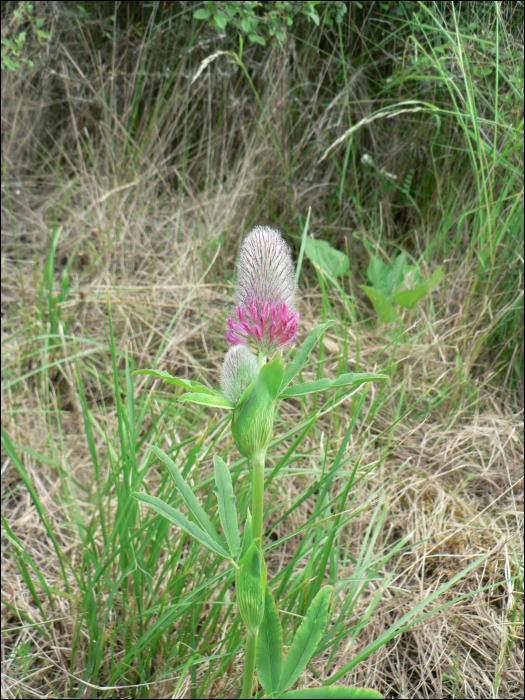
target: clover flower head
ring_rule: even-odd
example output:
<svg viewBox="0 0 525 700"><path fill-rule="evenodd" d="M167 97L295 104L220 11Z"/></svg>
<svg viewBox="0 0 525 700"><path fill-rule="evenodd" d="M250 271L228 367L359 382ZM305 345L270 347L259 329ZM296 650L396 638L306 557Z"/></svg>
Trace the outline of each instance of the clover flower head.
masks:
<svg viewBox="0 0 525 700"><path fill-rule="evenodd" d="M256 227L247 237L242 246L237 263L236 292L236 304L233 315L227 319L228 330L226 336L232 345L247 345L256 352L264 355L290 345L295 341L300 314L296 312L295 295L295 272L290 250L280 233L268 227Z"/></svg>
<svg viewBox="0 0 525 700"><path fill-rule="evenodd" d="M220 378L223 395L235 406L244 391L258 375L259 367L257 359L245 345L234 345L229 350L224 359Z"/></svg>

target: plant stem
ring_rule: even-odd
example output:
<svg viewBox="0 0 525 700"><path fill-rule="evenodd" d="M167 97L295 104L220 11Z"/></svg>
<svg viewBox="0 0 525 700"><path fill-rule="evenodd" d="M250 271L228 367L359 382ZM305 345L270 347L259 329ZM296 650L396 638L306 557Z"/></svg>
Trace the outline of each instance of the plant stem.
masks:
<svg viewBox="0 0 525 700"><path fill-rule="evenodd" d="M254 635L248 632L247 635L245 658L242 693L240 698L250 700L252 696L253 680L255 666L256 654L257 633Z"/></svg>
<svg viewBox="0 0 525 700"><path fill-rule="evenodd" d="M259 550L262 551L263 516L264 502L264 458L260 459L251 459L252 467L253 488L252 493L252 539L259 539Z"/></svg>

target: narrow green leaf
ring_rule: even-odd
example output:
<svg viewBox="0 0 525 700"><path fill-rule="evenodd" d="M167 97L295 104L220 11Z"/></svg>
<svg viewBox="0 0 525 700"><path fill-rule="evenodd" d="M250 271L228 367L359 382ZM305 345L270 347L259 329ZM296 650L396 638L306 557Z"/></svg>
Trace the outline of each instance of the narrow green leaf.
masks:
<svg viewBox="0 0 525 700"><path fill-rule="evenodd" d="M207 533L202 530L195 524L191 522L179 511L158 498L147 494L135 492L131 494L133 498L146 504L153 508L156 512L174 524L182 529L188 534L193 537L203 545L220 556L229 559L229 554L223 546L219 546Z"/></svg>
<svg viewBox="0 0 525 700"><path fill-rule="evenodd" d="M192 392L197 392L203 394L208 394L214 396L221 396L220 393L207 387L201 383L177 377L174 377L165 370L158 370L144 369L134 371L131 375L147 375L162 379L164 383L178 386Z"/></svg>
<svg viewBox="0 0 525 700"><path fill-rule="evenodd" d="M344 387L353 385L357 385L372 381L388 379L388 375L383 374L365 373L346 373L341 375L331 382L331 389Z"/></svg>
<svg viewBox="0 0 525 700"><path fill-rule="evenodd" d="M388 375L379 374L363 373L359 374L349 373L343 374L333 380L327 378L312 382L307 382L289 387L278 396L281 399L310 394L331 389L335 389L354 385L357 386L365 382L388 379Z"/></svg>
<svg viewBox="0 0 525 700"><path fill-rule="evenodd" d="M389 300L376 290L362 285L358 285L365 293L372 302L381 322L392 322L399 318L399 314L395 310Z"/></svg>
<svg viewBox="0 0 525 700"><path fill-rule="evenodd" d="M249 508L248 508L244 531L243 536L242 547L240 555L240 560L242 560L249 548L251 544L252 540L252 518L251 513Z"/></svg>
<svg viewBox="0 0 525 700"><path fill-rule="evenodd" d="M325 629L333 586L325 586L319 592L312 602L304 618L297 631L283 667L279 687L279 693L282 693L292 686L299 677L315 652L318 643Z"/></svg>
<svg viewBox="0 0 525 700"><path fill-rule="evenodd" d="M331 387L332 380L327 378L311 382L306 382L289 387L279 394L279 399L287 398L315 393L327 390Z"/></svg>
<svg viewBox="0 0 525 700"><path fill-rule="evenodd" d="M235 407L224 397L218 394L214 395L198 393L191 393L187 394L183 394L178 400L180 402L186 402L203 405L222 408L229 410L234 410Z"/></svg>
<svg viewBox="0 0 525 700"><path fill-rule="evenodd" d="M277 608L270 589L266 585L265 594L265 606L263 618L258 633L256 656L258 677L267 696L277 692L279 688L279 681L281 676L283 647L282 632Z"/></svg>
<svg viewBox="0 0 525 700"><path fill-rule="evenodd" d="M235 560L240 552L240 540L238 528L237 514L231 476L229 468L219 456L214 456L215 477L219 507L219 513L222 526L232 556Z"/></svg>
<svg viewBox="0 0 525 700"><path fill-rule="evenodd" d="M290 691L281 696L280 698L293 700L298 699L313 699L328 700L332 699L365 700L382 700L383 696L375 690L360 688L338 686L327 686L319 688L301 689Z"/></svg>
<svg viewBox="0 0 525 700"><path fill-rule="evenodd" d="M280 387L280 393L282 393L294 378L300 372L307 362L310 354L322 334L329 328L336 324L333 320L315 327L306 339L298 349L294 358L285 368L284 375Z"/></svg>
<svg viewBox="0 0 525 700"><path fill-rule="evenodd" d="M175 464L162 450L155 446L149 445L150 448L167 467L188 509L199 525L215 543L219 547L224 549L224 544L215 529L204 510L199 503L193 491L188 485L183 478Z"/></svg>

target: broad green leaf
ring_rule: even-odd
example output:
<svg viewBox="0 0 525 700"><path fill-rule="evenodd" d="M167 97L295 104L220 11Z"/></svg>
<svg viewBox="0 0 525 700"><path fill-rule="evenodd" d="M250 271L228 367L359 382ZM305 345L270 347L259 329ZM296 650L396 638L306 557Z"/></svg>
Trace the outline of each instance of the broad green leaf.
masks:
<svg viewBox="0 0 525 700"><path fill-rule="evenodd" d="M218 394L214 395L199 393L192 393L190 394L184 394L178 398L178 402L186 402L222 408L229 410L234 410L235 407L224 397Z"/></svg>
<svg viewBox="0 0 525 700"><path fill-rule="evenodd" d="M222 526L232 556L235 560L240 552L240 540L238 528L237 514L231 476L229 468L219 456L214 456L215 477L219 507L219 513Z"/></svg>
<svg viewBox="0 0 525 700"><path fill-rule="evenodd" d="M393 262L387 265L383 263L380 259L373 256L370 261L367 271L367 275L371 282L374 290L387 298L391 298L395 290L403 280L405 276L405 270L407 257L406 253L401 253Z"/></svg>
<svg viewBox="0 0 525 700"><path fill-rule="evenodd" d="M430 293L430 291L438 285L442 276L442 266L439 266L434 272L428 281L414 289L406 290L399 292L393 296L393 301L404 308L411 309L422 299Z"/></svg>
<svg viewBox="0 0 525 700"><path fill-rule="evenodd" d="M165 383L178 386L192 392L197 392L205 394L209 394L215 396L222 396L219 392L213 390L198 382L177 377L174 377L165 370L156 370L145 369L141 370L133 371L132 375L147 375L162 379Z"/></svg>
<svg viewBox="0 0 525 700"><path fill-rule="evenodd" d="M194 13L194 17L197 19L205 20L209 18L211 14L211 11L207 9L199 9Z"/></svg>
<svg viewBox="0 0 525 700"><path fill-rule="evenodd" d="M428 282L414 289L399 292L393 296L393 301L400 306L409 310L410 310L422 299L430 293L430 288Z"/></svg>
<svg viewBox="0 0 525 700"><path fill-rule="evenodd" d="M224 544L215 529L204 510L199 503L193 491L188 485L183 478L175 464L162 450L155 446L149 445L149 447L167 467L188 509L199 525L216 544L216 545L224 549Z"/></svg>
<svg viewBox="0 0 525 700"><path fill-rule="evenodd" d="M388 379L388 375L365 373L348 373L340 375L337 379L331 380L326 378L312 382L307 382L289 387L278 396L281 399L310 394L348 386L359 385L363 383L371 381Z"/></svg>
<svg viewBox="0 0 525 700"><path fill-rule="evenodd" d="M266 585L265 596L265 606L263 618L259 628L256 652L257 674L267 697L278 692L282 666L283 643L281 627L277 608L270 589Z"/></svg>
<svg viewBox="0 0 525 700"><path fill-rule="evenodd" d="M305 253L312 262L317 263L320 269L332 277L337 277L342 275L348 270L349 264L348 256L344 253L335 249L326 241L309 237L305 241Z"/></svg>
<svg viewBox="0 0 525 700"><path fill-rule="evenodd" d="M131 494L133 498L146 504L153 508L156 512L183 530L213 552L229 560L229 555L225 548L217 544L207 533L202 530L195 524L191 522L179 511L160 499L151 495L137 492Z"/></svg>
<svg viewBox="0 0 525 700"><path fill-rule="evenodd" d="M372 288L360 285L360 287L372 302L381 322L392 322L400 317L399 315L395 310L390 302L383 295Z"/></svg>
<svg viewBox="0 0 525 700"><path fill-rule="evenodd" d="M382 700L383 696L376 691L368 689L338 686L327 686L319 688L315 688L301 689L290 691L280 697L284 699L297 700L304 698L306 700L310 698L324 700L338 699L359 700Z"/></svg>
<svg viewBox="0 0 525 700"><path fill-rule="evenodd" d="M251 513L249 508L248 508L244 531L243 536L241 553L239 558L242 560L249 548L251 544L252 540L252 518Z"/></svg>
<svg viewBox="0 0 525 700"><path fill-rule="evenodd" d="M325 586L319 592L312 602L304 618L297 631L283 667L278 692L282 693L292 686L299 677L315 652L319 641L325 629L330 601L333 590L333 586Z"/></svg>
<svg viewBox="0 0 525 700"><path fill-rule="evenodd" d="M282 393L295 376L300 372L307 362L310 354L321 335L329 328L336 324L333 320L315 327L306 339L298 349L293 360L286 366L280 388L280 393Z"/></svg>

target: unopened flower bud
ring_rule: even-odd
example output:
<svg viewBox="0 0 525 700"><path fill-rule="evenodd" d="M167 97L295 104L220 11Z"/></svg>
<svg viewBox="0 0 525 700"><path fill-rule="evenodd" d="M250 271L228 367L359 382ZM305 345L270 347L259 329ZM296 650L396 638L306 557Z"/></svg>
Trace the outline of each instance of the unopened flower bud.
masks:
<svg viewBox="0 0 525 700"><path fill-rule="evenodd" d="M257 541L253 541L241 562L239 568L236 572L236 593L239 612L248 632L253 635L257 633L263 617L264 611L265 591L267 579L267 572L263 557L258 545Z"/></svg>
<svg viewBox="0 0 525 700"><path fill-rule="evenodd" d="M235 406L242 394L251 383L257 376L259 371L259 366L256 358L245 345L236 345L231 347L225 357L221 373L221 385L224 396Z"/></svg>
<svg viewBox="0 0 525 700"><path fill-rule="evenodd" d="M240 453L249 459L263 460L265 456L267 448L271 438L274 416L274 408L284 373L284 364L279 354L272 362L264 365L260 370L256 380L247 391L247 396L242 396L233 413L232 430L235 441Z"/></svg>

